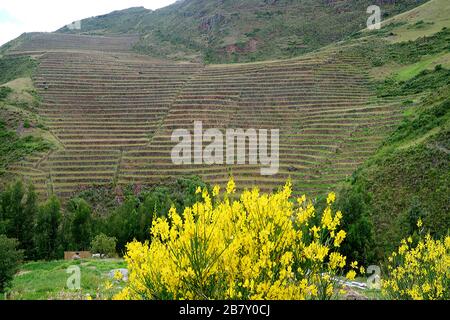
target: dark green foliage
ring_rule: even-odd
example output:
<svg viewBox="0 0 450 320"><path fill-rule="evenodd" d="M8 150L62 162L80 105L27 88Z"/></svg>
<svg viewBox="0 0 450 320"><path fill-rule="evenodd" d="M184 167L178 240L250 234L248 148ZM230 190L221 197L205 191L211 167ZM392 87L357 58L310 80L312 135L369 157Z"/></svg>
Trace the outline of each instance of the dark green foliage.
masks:
<svg viewBox="0 0 450 320"><path fill-rule="evenodd" d="M367 266L375 262L374 249L375 245L374 240L374 226L369 216L370 210L369 211L370 196L361 190L357 185L352 188L345 189L340 191L340 195L336 204L335 203L336 208L344 213L342 227L347 233L345 240L341 246L341 252L347 257L348 261L357 261Z"/></svg>
<svg viewBox="0 0 450 320"><path fill-rule="evenodd" d="M70 201L67 205L67 217L65 217L70 223L70 240L69 246L71 250L79 251L84 250L88 250L90 246L92 235L93 222L91 217L92 209L86 201L82 199L75 198Z"/></svg>
<svg viewBox="0 0 450 320"><path fill-rule="evenodd" d="M32 259L35 253L34 238L33 239L35 219L38 211L37 204L37 197L33 185L30 184L26 193L21 181L17 181L0 194L0 233L6 234L9 238L16 238L20 243L19 248L24 250L25 256L28 259Z"/></svg>
<svg viewBox="0 0 450 320"><path fill-rule="evenodd" d="M142 205L137 197L133 196L130 196L125 199L124 203L115 210L107 221L107 228L109 236L114 236L117 240L117 251L123 254L127 243L135 239L139 241L144 241L149 238L149 232L152 221L152 217L150 212L147 213L140 209Z"/></svg>
<svg viewBox="0 0 450 320"><path fill-rule="evenodd" d="M411 199L411 203L407 211L400 221L400 227L403 234L408 234L413 236L417 240L421 231L417 224L419 220L425 221L429 221L428 216L427 218L427 213L420 201L419 197L415 196Z"/></svg>
<svg viewBox="0 0 450 320"><path fill-rule="evenodd" d="M117 252L123 253L127 243L135 239L141 241L150 240L150 230L153 219L165 216L173 205L179 212L183 211L185 207L190 206L202 199L195 192L198 186L212 189L198 177L190 177L180 178L172 182L162 185L155 186L150 188L131 186L125 188L120 192L123 199L119 205L114 200L114 191L110 188L108 193L106 189L84 191L78 195L78 198L84 198L99 213L98 217L93 220L93 234L104 233L117 239ZM62 225L64 230L71 228L64 225L71 225L72 222L67 222ZM103 209L100 205L106 201L107 207ZM71 241L65 240L65 247ZM61 233L65 234L68 232L64 231ZM104 214L109 210L109 214Z"/></svg>
<svg viewBox="0 0 450 320"><path fill-rule="evenodd" d="M450 101L449 96L450 86L442 82L448 80L448 70L438 67L431 71L426 71L403 84L403 90L414 88L424 95L417 106L407 103L405 107L414 108L409 111L401 123L384 142L382 146L355 174L349 185L338 198L346 202L362 197L362 206L340 207L346 216L348 211L351 215L355 208L369 218L374 227L374 245L372 253L376 260L383 259L393 251L400 240L408 236L418 237L417 219L422 218L425 231L437 237L445 236L450 231L450 204L448 196L450 189ZM353 228L350 224L349 234L345 243L353 242L350 232ZM357 254L362 255L365 250L357 249ZM351 249L358 248L358 245L351 245ZM363 228L357 232L364 233Z"/></svg>
<svg viewBox="0 0 450 320"><path fill-rule="evenodd" d="M381 38L372 37L370 40L362 43L352 49L356 53L367 58L373 67L378 67L388 63L396 62L397 63L406 65L415 63L420 61L422 57L450 51L450 29L443 29L443 30L429 37L423 37L413 41L390 44ZM386 28L380 29L385 31Z"/></svg>
<svg viewBox="0 0 450 320"><path fill-rule="evenodd" d="M110 215L110 213L118 206L118 201L114 186L108 185L104 186L94 186L91 188L79 192L75 197L83 199L91 206L93 212L93 216L101 218L104 218Z"/></svg>
<svg viewBox="0 0 450 320"><path fill-rule="evenodd" d="M19 242L15 239L9 239L4 235L0 235L0 292L4 292L5 288L7 288L13 278L14 274L17 272L21 262L23 258L23 252L18 249Z"/></svg>
<svg viewBox="0 0 450 320"><path fill-rule="evenodd" d="M109 237L102 233L98 235L92 240L91 245L91 252L95 254L100 254L102 258L103 257L105 256L108 257L114 257L116 254L116 247L117 239L113 237Z"/></svg>
<svg viewBox="0 0 450 320"><path fill-rule="evenodd" d="M56 196L51 196L49 200L43 205L39 209L36 225L36 237L37 257L40 259L54 259L58 258L58 254L57 250L59 246L59 229L62 217L61 212L61 207L60 202Z"/></svg>
<svg viewBox="0 0 450 320"><path fill-rule="evenodd" d="M387 140L388 143L392 143L417 137L424 134L429 131L446 123L450 118L450 98L444 102L438 105L426 110L418 115L412 119L404 119L400 125Z"/></svg>
<svg viewBox="0 0 450 320"><path fill-rule="evenodd" d="M185 207L191 206L202 199L199 195L195 194L197 187L207 188L211 194L211 189L210 185L202 181L200 177L196 176L180 178L175 181L167 186L168 190L168 194L171 202L179 212L183 211Z"/></svg>
<svg viewBox="0 0 450 320"><path fill-rule="evenodd" d="M132 186L125 189L125 198L121 204L104 209L112 212L106 216L94 216L90 204L80 196L94 194L86 191L71 200L65 205L65 214L62 215L59 201L54 195L44 204L38 208L35 189L31 184L26 193L20 180L11 185L4 191L0 193L0 234L5 234L19 239L21 248L25 249L27 259L54 259L60 257L64 251L88 250L92 245L92 240L97 235L104 233L112 237L119 252L123 253L127 243L135 239L141 241L150 240L150 228L154 218L166 216L169 210L173 205L181 213L186 206L191 206L197 201L202 200L195 193L197 186L211 188L197 177L180 178L166 186L157 186L134 195ZM103 197L108 193L104 190ZM109 244L112 239L108 239Z"/></svg>
<svg viewBox="0 0 450 320"><path fill-rule="evenodd" d="M411 229L412 222L411 220L415 213L420 212L427 213L424 219L426 230L437 236L444 236L450 228L450 205L448 201L448 195L450 191L450 156L438 149L430 148L425 145L421 145L397 152L386 158L383 164L377 167L377 171L368 176L372 184L367 189L374 193L373 218L378 228L378 240L381 245L391 251L394 243L398 243L401 238L406 236ZM433 139L428 142L433 144ZM405 220L407 224L405 229Z"/></svg>
<svg viewBox="0 0 450 320"><path fill-rule="evenodd" d="M1 195L0 204L0 216L1 226L0 233L8 235L8 236L18 238L17 228L19 219L16 218L22 215L23 207L22 202L24 195L23 183L20 180L9 186Z"/></svg>
<svg viewBox="0 0 450 320"><path fill-rule="evenodd" d="M1 87L0 88L0 101L5 99L12 91L12 89L8 87L3 86Z"/></svg>
<svg viewBox="0 0 450 320"><path fill-rule="evenodd" d="M34 71L37 65L37 61L28 56L12 57L6 56L1 58L0 59L0 84L2 84L21 77L30 77Z"/></svg>
<svg viewBox="0 0 450 320"><path fill-rule="evenodd" d="M391 78L386 79L384 82L377 87L377 94L379 97L398 96L403 96L420 93L429 90L434 90L450 84L450 70L446 69L441 66L432 70L425 70L413 78L406 81L398 82Z"/></svg>
<svg viewBox="0 0 450 320"><path fill-rule="evenodd" d="M37 196L34 185L30 183L28 189L24 207L22 233L22 235L19 239L21 246L25 251L27 259L33 259L36 253L35 248L34 235L35 227L35 223L38 212L38 203Z"/></svg>

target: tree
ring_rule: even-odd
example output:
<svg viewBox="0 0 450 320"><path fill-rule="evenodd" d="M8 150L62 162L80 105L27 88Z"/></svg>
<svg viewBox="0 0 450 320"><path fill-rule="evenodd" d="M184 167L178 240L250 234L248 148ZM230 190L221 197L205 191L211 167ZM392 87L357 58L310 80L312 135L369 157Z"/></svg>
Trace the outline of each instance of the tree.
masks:
<svg viewBox="0 0 450 320"><path fill-rule="evenodd" d="M170 198L172 194L170 190L166 187L157 187L149 193L147 193L143 196L144 198L139 208L139 210L142 216L148 215L152 218L154 216L159 217L167 215L173 203Z"/></svg>
<svg viewBox="0 0 450 320"><path fill-rule="evenodd" d="M138 239L142 241L146 239L146 232L151 224L151 216L147 215L147 223L142 223L144 218L139 210L138 211L140 203L138 198L134 196L127 196L123 204L116 209L108 220L108 226L109 234L117 238L117 250L122 253L125 249L126 244L134 239Z"/></svg>
<svg viewBox="0 0 450 320"><path fill-rule="evenodd" d="M11 191L11 187L7 187L6 190L0 193L0 234L7 234L10 232L11 228L10 211Z"/></svg>
<svg viewBox="0 0 450 320"><path fill-rule="evenodd" d="M343 224L343 228L347 229L347 235L345 243L341 246L341 252L345 255L352 261L357 261L365 265L367 265L374 261L374 229L373 224L369 216L370 197L363 192L360 187L356 185L342 190L339 198L335 206L344 213Z"/></svg>
<svg viewBox="0 0 450 320"><path fill-rule="evenodd" d="M93 253L97 253L101 254L102 258L104 256L111 257L115 256L116 252L116 245L117 239L114 237L109 237L102 233L101 233L94 238L91 243L91 250Z"/></svg>
<svg viewBox="0 0 450 320"><path fill-rule="evenodd" d="M23 206L22 202L25 194L22 182L19 180L14 183L8 186L6 190L2 193L0 206L1 210L2 228L2 233L6 234L9 238L19 238L19 235L21 227L21 219L23 215Z"/></svg>
<svg viewBox="0 0 450 320"><path fill-rule="evenodd" d="M34 231L35 225L35 221L38 211L37 197L34 186L30 183L27 190L26 198L22 212L22 215L17 217L20 219L21 226L17 228L19 231L18 235L18 239L20 243L20 248L24 250L26 259L32 259L35 254Z"/></svg>
<svg viewBox="0 0 450 320"><path fill-rule="evenodd" d="M201 195L196 194L196 189L199 187L203 189L206 188L210 194L212 190L210 185L202 181L200 177L196 176L189 176L177 179L175 183L169 185L169 192L170 198L174 206L180 211L187 207L191 206L198 201L201 200Z"/></svg>
<svg viewBox="0 0 450 320"><path fill-rule="evenodd" d="M19 244L17 240L8 238L4 235L0 235L0 292L4 292L5 288L9 285L15 273L16 273L23 258L23 251L18 249Z"/></svg>
<svg viewBox="0 0 450 320"><path fill-rule="evenodd" d="M35 238L37 250L37 257L43 259L49 259L56 258L59 238L58 233L61 220L60 203L56 196L52 196L44 205L39 208L39 211L36 226L36 238Z"/></svg>
<svg viewBox="0 0 450 320"><path fill-rule="evenodd" d="M77 250L87 250L90 246L92 235L92 218L91 216L92 210L88 203L84 199L77 198L73 199L69 202L67 207L70 214L71 214L70 229L72 244Z"/></svg>
<svg viewBox="0 0 450 320"><path fill-rule="evenodd" d="M201 200L201 195L195 193L198 187L205 188L211 191L210 186L202 181L199 177L193 176L181 178L164 186L158 186L149 191L143 192L137 196L134 194L127 194L125 200L122 205L115 209L108 219L106 224L105 233L117 238L117 252L124 252L126 244L134 240L142 241L149 240L150 236L150 230L153 220L158 217L166 216L173 205L180 210Z"/></svg>
<svg viewBox="0 0 450 320"><path fill-rule="evenodd" d="M34 246L33 236L34 232L35 217L38 211L37 204L37 198L33 184L29 184L27 192L25 192L22 182L19 180L8 187L2 194L0 198L0 233L5 233L8 237L17 239L19 242L19 248L25 250L25 257L29 259L33 258Z"/></svg>

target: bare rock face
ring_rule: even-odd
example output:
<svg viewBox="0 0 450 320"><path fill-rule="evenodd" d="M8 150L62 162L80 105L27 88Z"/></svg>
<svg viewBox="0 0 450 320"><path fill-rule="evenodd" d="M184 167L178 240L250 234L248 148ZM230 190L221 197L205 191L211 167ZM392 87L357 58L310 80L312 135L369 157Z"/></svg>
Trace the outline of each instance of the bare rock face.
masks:
<svg viewBox="0 0 450 320"><path fill-rule="evenodd" d="M209 31L210 31L216 26L221 23L225 20L225 16L221 14L215 14L215 15L203 19L199 27L200 30L208 32Z"/></svg>

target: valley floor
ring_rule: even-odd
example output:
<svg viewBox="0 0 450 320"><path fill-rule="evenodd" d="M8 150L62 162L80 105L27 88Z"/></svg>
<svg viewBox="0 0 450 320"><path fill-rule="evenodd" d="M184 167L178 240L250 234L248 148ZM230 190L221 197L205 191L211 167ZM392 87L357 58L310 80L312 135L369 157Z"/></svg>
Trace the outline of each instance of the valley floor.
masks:
<svg viewBox="0 0 450 320"><path fill-rule="evenodd" d="M46 300L50 299L65 300L83 300L91 298L96 299L107 299L120 289L121 283L110 276L111 270L126 268L126 264L123 259L94 259L90 260L68 261L64 260L45 262L29 262L22 265L19 272L15 276L11 285L11 289L3 295L0 299L23 300ZM74 267L80 269L80 290L69 290L67 283L71 276L75 275Z"/></svg>

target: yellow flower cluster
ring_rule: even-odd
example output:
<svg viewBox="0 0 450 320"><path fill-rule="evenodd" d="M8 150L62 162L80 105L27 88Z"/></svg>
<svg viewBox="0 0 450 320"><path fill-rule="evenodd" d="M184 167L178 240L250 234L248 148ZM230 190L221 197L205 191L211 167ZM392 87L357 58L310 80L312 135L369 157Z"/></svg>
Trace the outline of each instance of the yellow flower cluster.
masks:
<svg viewBox="0 0 450 320"><path fill-rule="evenodd" d="M389 280L384 280L382 286L383 292L387 297L395 299L410 299L419 300L450 299L450 235L442 240L433 240L430 235L426 235L424 239L419 241L416 246L412 246L412 239L410 238L403 240L399 249L390 256L388 270L390 274Z"/></svg>
<svg viewBox="0 0 450 320"><path fill-rule="evenodd" d="M321 215L317 213L312 203L304 195L295 202L291 198L292 187L289 181L279 192L272 194L261 194L257 188L244 191L236 201L231 195L237 190L232 178L227 186L225 194L221 195L218 187L213 187L213 202L207 190L198 189L197 193L202 194L203 200L186 209L180 214L172 207L167 218L160 218L154 221L151 232L152 241L146 243L132 242L127 245L126 259L129 271L129 280L126 288L114 298L119 299L309 299L330 299L339 292L338 279L346 265L346 258L336 251L346 236L344 230L338 230L342 217L342 212L333 213L331 207L336 198L334 194L329 195L326 208Z"/></svg>

